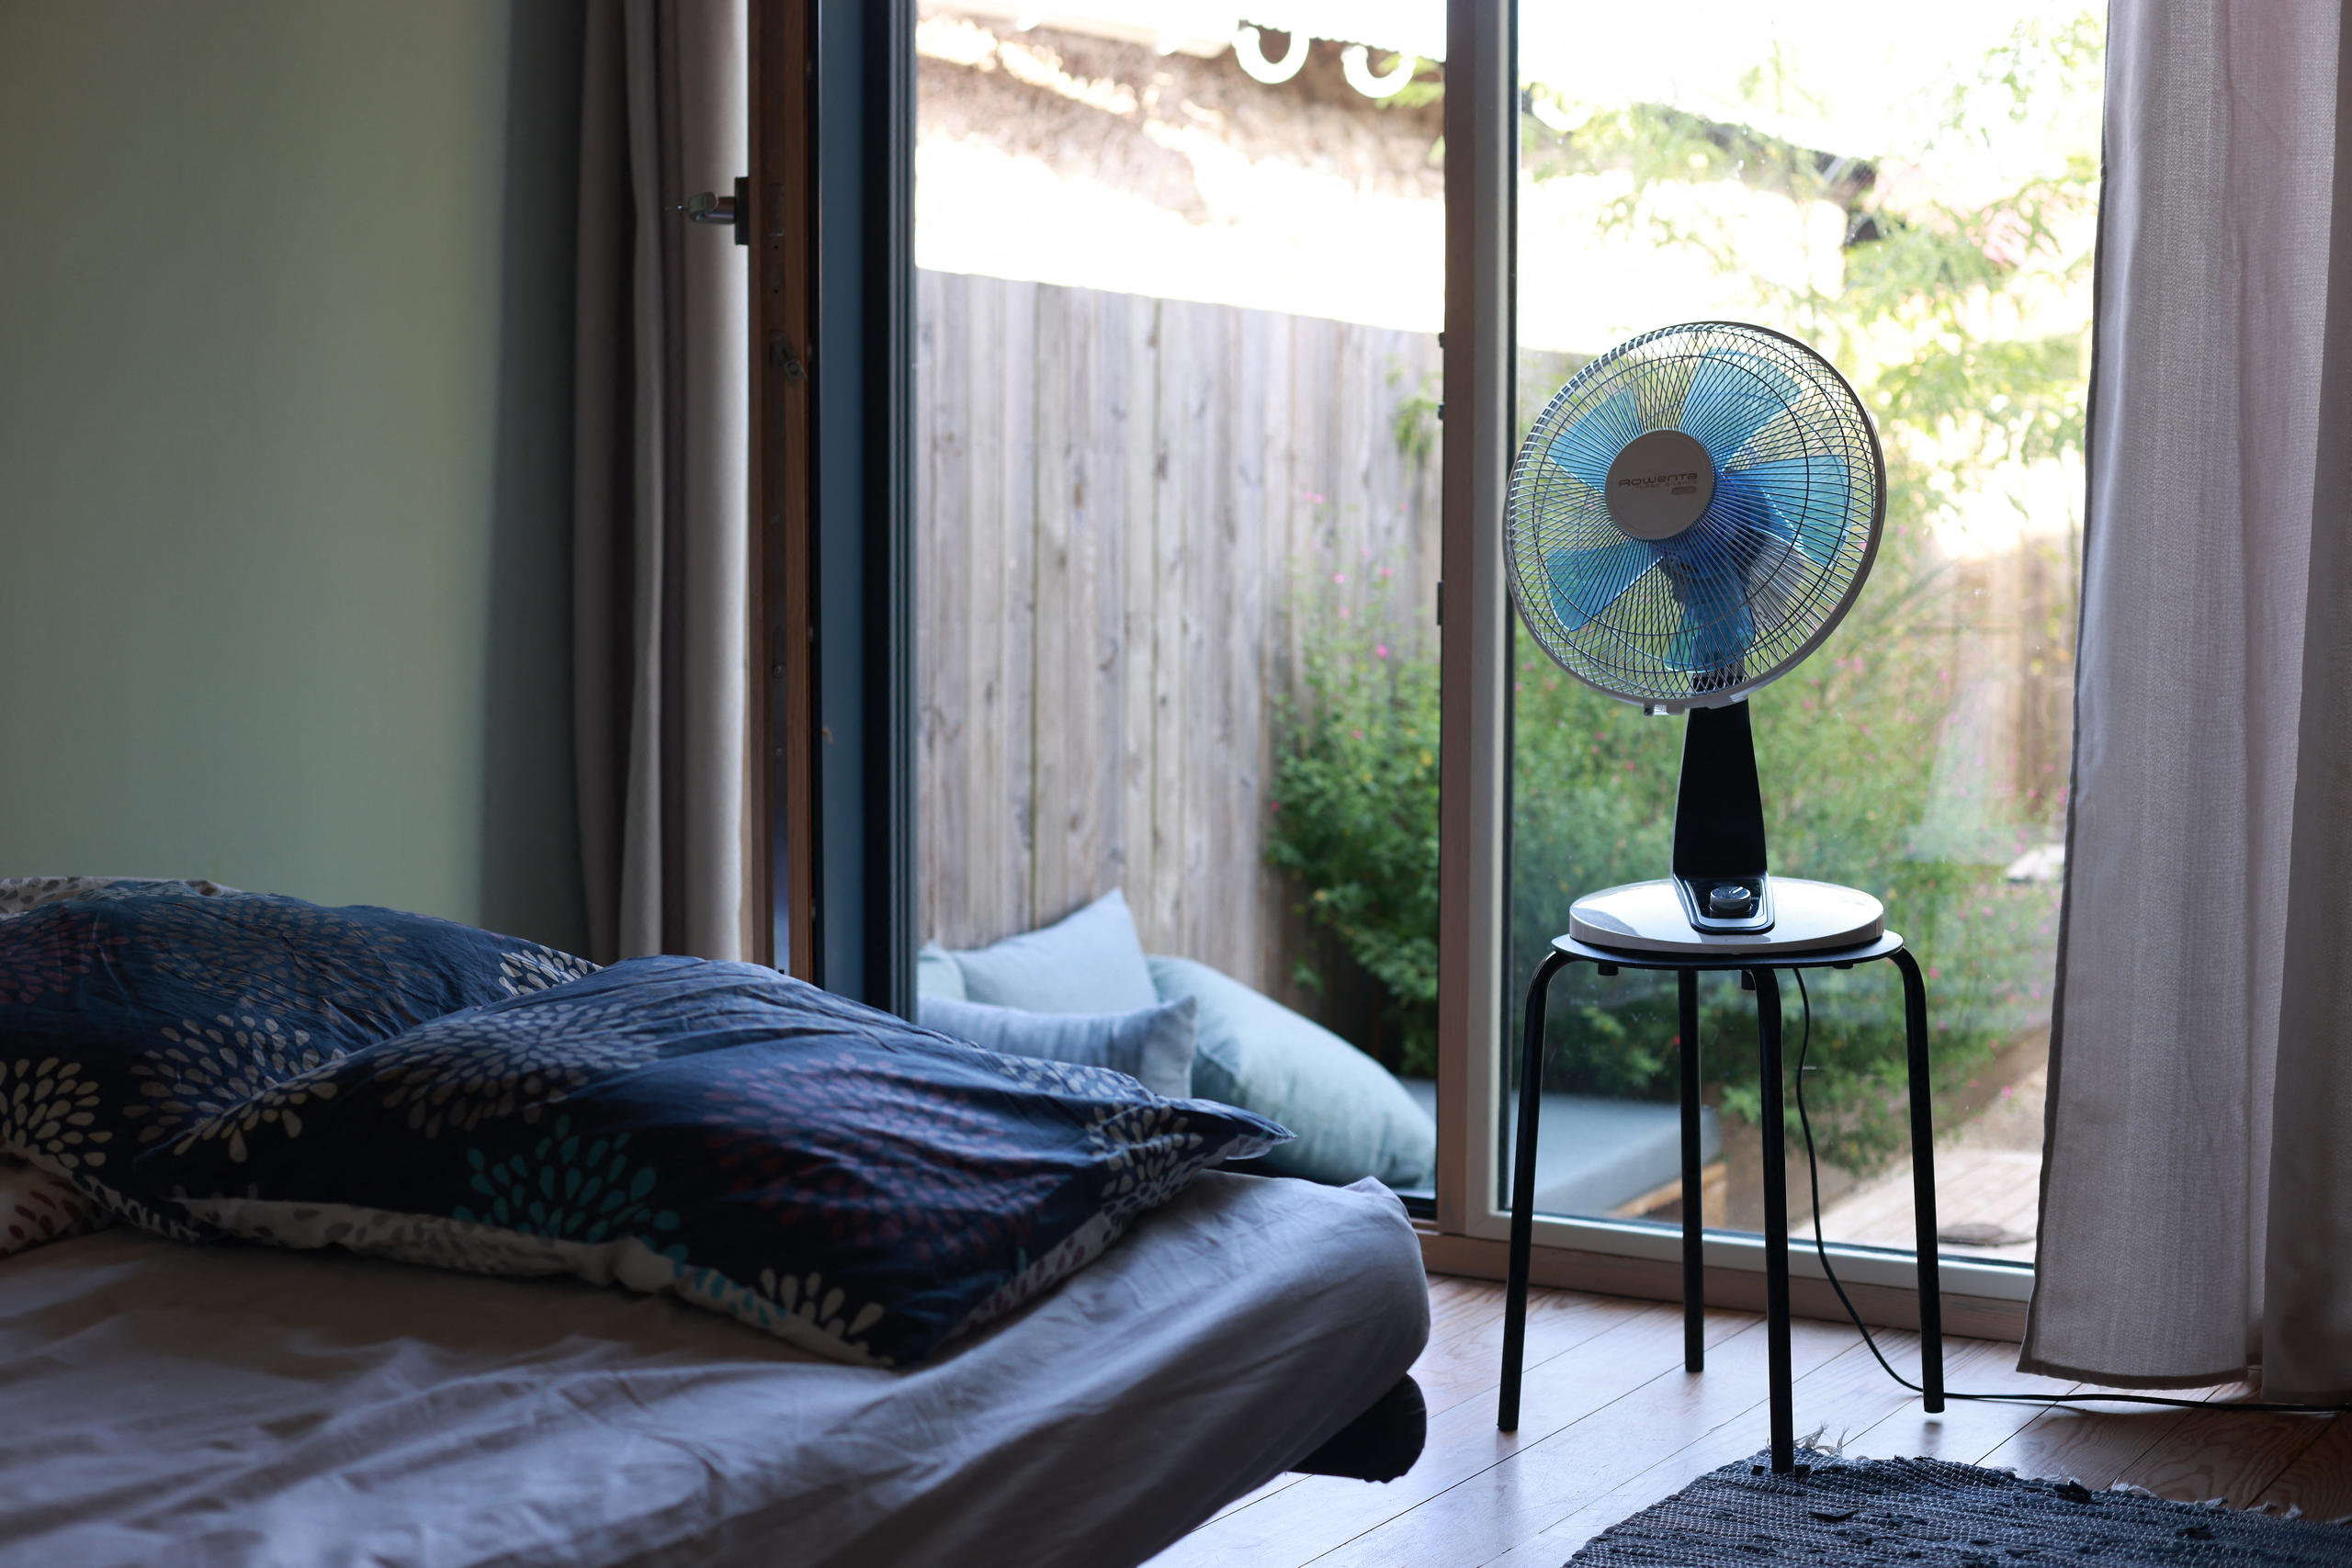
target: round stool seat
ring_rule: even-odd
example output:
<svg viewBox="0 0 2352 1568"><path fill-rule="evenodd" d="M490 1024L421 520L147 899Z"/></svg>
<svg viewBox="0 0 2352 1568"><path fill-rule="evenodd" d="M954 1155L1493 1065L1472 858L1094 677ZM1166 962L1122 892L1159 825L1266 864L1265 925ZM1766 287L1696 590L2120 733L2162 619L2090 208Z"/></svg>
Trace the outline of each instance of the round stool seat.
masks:
<svg viewBox="0 0 2352 1568"><path fill-rule="evenodd" d="M1872 942L1885 931L1885 911L1881 900L1858 889L1805 879L1772 877L1770 884L1774 925L1764 932L1716 933L1700 931L1691 925L1672 881L1660 879L1607 888L1577 898L1571 908L1570 938L1588 946L1629 952L1699 955L1715 958L1850 948Z"/></svg>

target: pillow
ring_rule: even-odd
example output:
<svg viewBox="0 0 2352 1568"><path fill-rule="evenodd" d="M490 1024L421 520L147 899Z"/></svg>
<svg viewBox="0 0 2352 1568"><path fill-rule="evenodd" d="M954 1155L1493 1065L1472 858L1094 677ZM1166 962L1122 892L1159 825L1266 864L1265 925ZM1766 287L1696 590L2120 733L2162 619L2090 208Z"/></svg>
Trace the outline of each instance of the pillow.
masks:
<svg viewBox="0 0 2352 1568"><path fill-rule="evenodd" d="M1091 1015L1039 1013L936 996L918 996L918 1019L922 1026L994 1052L1105 1067L1135 1078L1155 1093L1172 1099L1189 1099L1195 1043L1196 1003L1190 997L1126 1013Z"/></svg>
<svg viewBox="0 0 2352 1568"><path fill-rule="evenodd" d="M424 916L367 907L327 908L286 897L228 891L207 884L96 879L70 892L0 916L0 1148L63 1178L107 1203L110 1178L145 1145L219 1139L236 1148L260 1119L274 1119L273 1087L458 1009L538 989L594 971L594 964L540 945ZM134 1077L100 1089L96 1065L110 1059Z"/></svg>
<svg viewBox="0 0 2352 1568"><path fill-rule="evenodd" d="M953 953L968 1000L1046 1013L1118 1013L1153 1006L1159 1002L1124 894L1115 889L1054 925L982 948Z"/></svg>
<svg viewBox="0 0 2352 1568"><path fill-rule="evenodd" d="M49 1242L64 1239L109 1225L113 1221L97 1205L58 1179L17 1159L0 1156L0 1258Z"/></svg>
<svg viewBox="0 0 2352 1568"><path fill-rule="evenodd" d="M985 1053L754 964L657 956L630 960L567 985L455 1013L275 1084L237 1108L242 1135L159 1141L117 1172L135 1224L304 1247L328 1247L485 1274L563 1274L680 1296L842 1361L904 1365L1035 1296L1101 1254L1133 1218L1181 1191L1207 1165L1261 1153L1287 1135L1277 1126L1228 1107L1164 1100L1109 1070ZM79 1069L96 1087L97 1124L116 1123L154 1051L103 1052Z"/></svg>
<svg viewBox="0 0 2352 1568"><path fill-rule="evenodd" d="M960 1001L967 998L961 971L955 958L934 941L919 949L916 964L916 989L919 998L940 997Z"/></svg>
<svg viewBox="0 0 2352 1568"><path fill-rule="evenodd" d="M66 875L42 877L0 878L0 914L21 912L47 903L83 896L119 883L133 883L187 890L204 897L239 891L205 880L183 881L158 879Z"/></svg>
<svg viewBox="0 0 2352 1568"><path fill-rule="evenodd" d="M1191 960L1154 955L1148 963L1160 996L1193 998L1199 1005L1193 1082L1196 1095L1252 1111L1295 1131L1295 1139L1271 1153L1261 1164L1267 1171L1340 1185L1370 1176L1395 1188L1426 1187L1434 1176L1435 1125L1399 1081L1370 1056L1326 1029L1213 968Z"/></svg>

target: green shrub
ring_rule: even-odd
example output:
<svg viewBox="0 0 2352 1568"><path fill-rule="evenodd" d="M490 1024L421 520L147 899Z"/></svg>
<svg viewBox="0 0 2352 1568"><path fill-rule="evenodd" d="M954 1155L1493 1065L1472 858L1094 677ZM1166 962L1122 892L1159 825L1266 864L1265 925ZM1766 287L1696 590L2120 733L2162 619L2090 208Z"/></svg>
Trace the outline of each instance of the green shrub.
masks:
<svg viewBox="0 0 2352 1568"><path fill-rule="evenodd" d="M1302 606L1308 626L1300 681L1306 697L1277 713L1281 759L1273 781L1267 859L1298 878L1308 916L1338 936L1350 954L1385 987L1402 1046L1397 1069L1417 1077L1435 1074L1439 673L1434 659L1407 654L1401 630L1386 614L1348 623Z"/></svg>

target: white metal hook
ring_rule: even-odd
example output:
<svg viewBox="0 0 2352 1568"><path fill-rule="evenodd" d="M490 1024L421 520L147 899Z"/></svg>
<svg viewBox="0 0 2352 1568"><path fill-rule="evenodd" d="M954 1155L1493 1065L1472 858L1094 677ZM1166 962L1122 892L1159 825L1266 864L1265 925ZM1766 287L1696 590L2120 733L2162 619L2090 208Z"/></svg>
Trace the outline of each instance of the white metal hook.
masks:
<svg viewBox="0 0 2352 1568"><path fill-rule="evenodd" d="M1342 51L1342 71L1347 83L1362 95L1374 99L1384 99L1394 96L1411 81L1419 62L1416 56L1400 53L1396 64L1385 76L1374 77L1370 71L1367 47L1352 43Z"/></svg>
<svg viewBox="0 0 2352 1568"><path fill-rule="evenodd" d="M1261 35L1258 28L1245 24L1237 28L1232 42L1238 64L1253 79L1264 85L1279 85L1296 75L1305 63L1310 40L1304 29L1295 28L1289 33L1289 43L1283 60L1269 63L1262 51Z"/></svg>

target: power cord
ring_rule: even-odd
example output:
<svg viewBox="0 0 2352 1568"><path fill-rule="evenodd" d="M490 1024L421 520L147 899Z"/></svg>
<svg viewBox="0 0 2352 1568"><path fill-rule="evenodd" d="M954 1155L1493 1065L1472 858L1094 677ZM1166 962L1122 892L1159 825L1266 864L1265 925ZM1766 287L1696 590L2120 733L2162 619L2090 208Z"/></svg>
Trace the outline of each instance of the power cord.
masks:
<svg viewBox="0 0 2352 1568"><path fill-rule="evenodd" d="M1805 1146L1816 1254L1827 1280L1873 1357L1891 1379L1916 1393L1925 1393L1919 1384L1904 1377L1888 1362L1838 1280L1827 1254L1823 1231L1817 1159L1805 1101L1804 1086L1812 1023L1809 997L1802 970L1792 970L1803 1006L1803 1030L1796 1075L1795 1098ZM2352 1404L2325 1404L2256 1402L2215 1402L2132 1393L1960 1393L1945 1390L1945 1399L2045 1404L2059 1404L2119 1403L2175 1408L2260 1413L2339 1413L2352 1410Z"/></svg>

